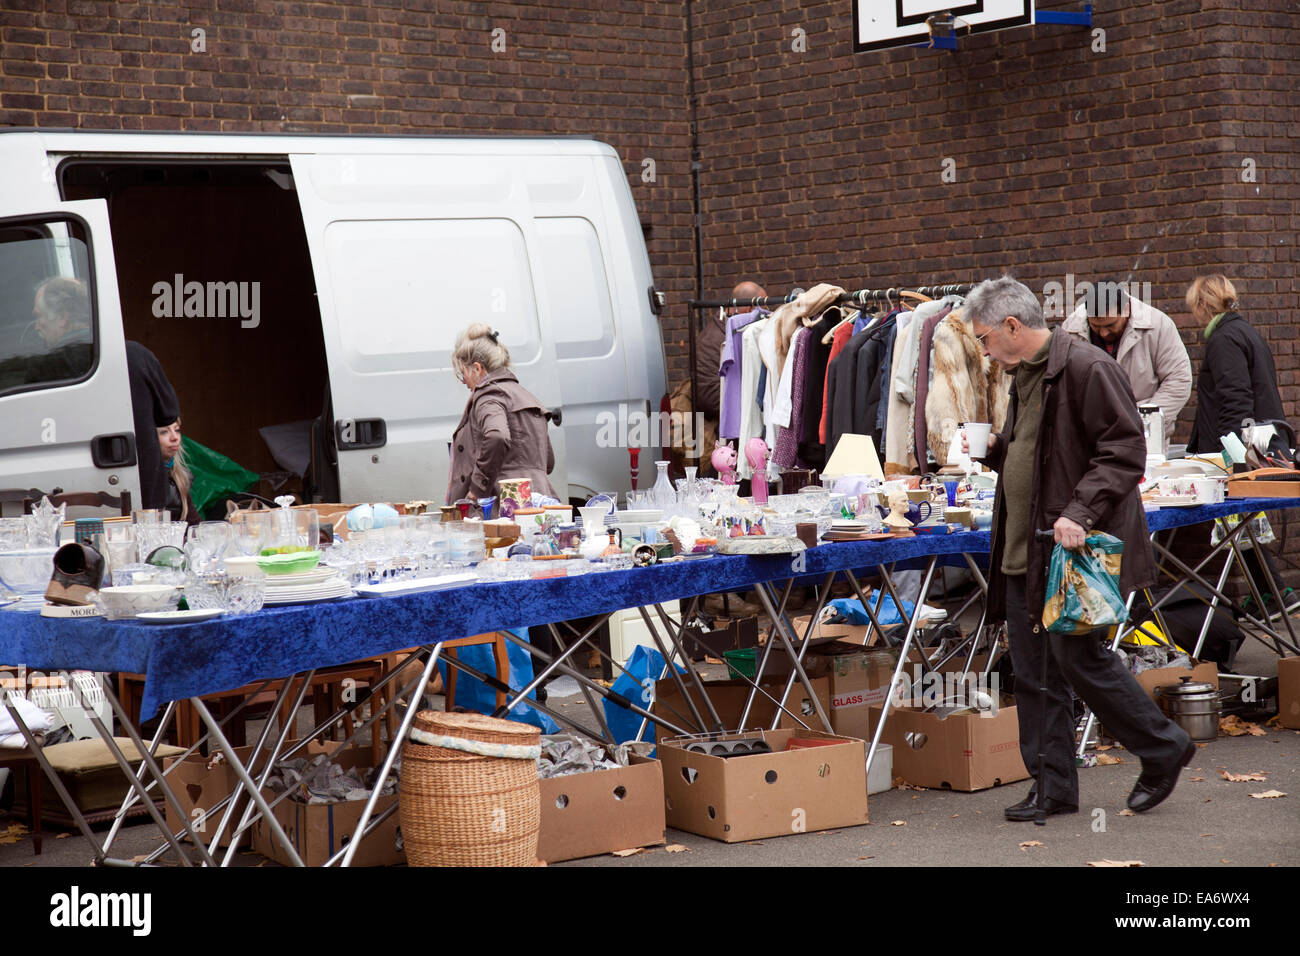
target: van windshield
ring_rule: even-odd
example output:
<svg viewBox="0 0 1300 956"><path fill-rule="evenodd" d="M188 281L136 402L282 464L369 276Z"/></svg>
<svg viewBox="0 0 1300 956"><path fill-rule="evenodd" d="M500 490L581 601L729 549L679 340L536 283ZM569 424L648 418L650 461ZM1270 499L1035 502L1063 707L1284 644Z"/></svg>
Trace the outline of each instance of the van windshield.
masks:
<svg viewBox="0 0 1300 956"><path fill-rule="evenodd" d="M82 227L72 221L54 220L0 225L0 394L75 382L88 376L94 367L96 346L93 301L89 286L88 248Z"/></svg>

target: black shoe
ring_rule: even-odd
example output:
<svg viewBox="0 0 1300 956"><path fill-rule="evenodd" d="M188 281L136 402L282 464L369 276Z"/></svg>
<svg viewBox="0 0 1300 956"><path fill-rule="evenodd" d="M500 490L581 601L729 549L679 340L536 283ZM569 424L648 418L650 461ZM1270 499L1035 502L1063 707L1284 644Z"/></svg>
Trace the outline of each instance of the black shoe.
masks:
<svg viewBox="0 0 1300 956"><path fill-rule="evenodd" d="M1143 772L1139 777L1127 800L1127 807L1136 812L1144 812L1153 808L1165 800L1174 790L1182 768L1190 764L1196 753L1196 744L1190 741L1186 750L1172 768L1163 772L1151 773Z"/></svg>
<svg viewBox="0 0 1300 956"><path fill-rule="evenodd" d="M1035 820L1038 810L1036 792L1031 791L1025 799L1005 809L1004 813L1006 820L1014 822L1026 822ZM1063 802L1049 797L1046 801L1045 809L1047 816L1065 813L1076 813L1078 809L1077 805Z"/></svg>
<svg viewBox="0 0 1300 956"><path fill-rule="evenodd" d="M103 557L95 548L78 543L68 543L59 548L54 555L52 576L44 596L50 604L69 606L91 605L94 593L100 588L105 573L105 562Z"/></svg>

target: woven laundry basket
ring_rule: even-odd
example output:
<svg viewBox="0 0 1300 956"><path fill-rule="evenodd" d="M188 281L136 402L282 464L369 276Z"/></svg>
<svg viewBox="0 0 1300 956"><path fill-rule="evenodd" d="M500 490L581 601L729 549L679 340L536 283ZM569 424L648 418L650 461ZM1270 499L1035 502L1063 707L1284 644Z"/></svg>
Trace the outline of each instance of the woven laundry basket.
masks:
<svg viewBox="0 0 1300 956"><path fill-rule="evenodd" d="M423 710L416 715L410 737L403 745L399 797L399 812L406 855L410 866L536 866L540 822L540 797L537 767L541 730L530 725L479 715Z"/></svg>

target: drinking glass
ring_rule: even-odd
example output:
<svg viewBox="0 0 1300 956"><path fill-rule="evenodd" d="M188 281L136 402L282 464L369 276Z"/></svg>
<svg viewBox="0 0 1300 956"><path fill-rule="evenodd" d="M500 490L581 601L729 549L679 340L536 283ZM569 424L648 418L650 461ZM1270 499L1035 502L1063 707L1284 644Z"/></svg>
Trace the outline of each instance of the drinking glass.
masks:
<svg viewBox="0 0 1300 956"><path fill-rule="evenodd" d="M0 551L15 551L26 550L28 545L28 525L23 517L15 518L0 518Z"/></svg>
<svg viewBox="0 0 1300 956"><path fill-rule="evenodd" d="M238 553L244 556L252 556L257 554L268 545L271 529L270 513L266 512L237 512L230 517L232 537L231 542Z"/></svg>

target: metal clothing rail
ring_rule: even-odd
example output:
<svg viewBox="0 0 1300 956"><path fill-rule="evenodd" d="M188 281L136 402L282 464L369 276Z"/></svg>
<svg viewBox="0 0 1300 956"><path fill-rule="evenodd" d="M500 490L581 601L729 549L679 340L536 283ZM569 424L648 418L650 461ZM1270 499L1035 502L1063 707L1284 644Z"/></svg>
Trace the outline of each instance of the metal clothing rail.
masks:
<svg viewBox="0 0 1300 956"><path fill-rule="evenodd" d="M952 294L964 295L973 288L973 283L927 286L901 286L884 289L866 289L844 293L835 299L835 304L865 304L872 301L893 301L903 292L910 291L933 297L940 297ZM716 308L742 308L775 307L793 302L806 290L797 289L785 296L699 300L693 300L688 305L693 309Z"/></svg>

